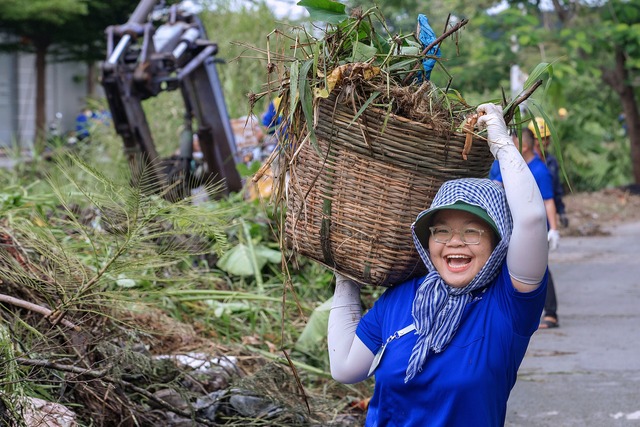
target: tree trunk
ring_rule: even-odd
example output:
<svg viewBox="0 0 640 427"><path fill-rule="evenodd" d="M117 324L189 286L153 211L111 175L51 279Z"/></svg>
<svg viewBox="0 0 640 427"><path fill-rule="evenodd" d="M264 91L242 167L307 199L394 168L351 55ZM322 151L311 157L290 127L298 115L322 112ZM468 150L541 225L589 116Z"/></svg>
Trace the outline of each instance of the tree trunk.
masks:
<svg viewBox="0 0 640 427"><path fill-rule="evenodd" d="M619 95L627 127L627 132L630 142L630 152L633 171L634 184L640 184L640 112L635 97L634 88L630 83L630 78L626 66L626 56L622 49L617 47L615 51L615 69L611 70L604 70L602 80L613 89Z"/></svg>
<svg viewBox="0 0 640 427"><path fill-rule="evenodd" d="M35 62L36 72L36 86L35 115L35 144L36 152L41 153L44 149L46 142L46 61L46 56L48 48L48 44L40 43L34 43L36 54Z"/></svg>
<svg viewBox="0 0 640 427"><path fill-rule="evenodd" d="M86 79L87 77L86 86L86 93L89 98L93 98L95 94L95 77L96 73L95 66L95 62L90 60L87 64L87 72Z"/></svg>
<svg viewBox="0 0 640 427"><path fill-rule="evenodd" d="M559 2L559 0L552 0L553 5L557 15L563 27L565 27L569 18L569 12L565 7L564 5Z"/></svg>
<svg viewBox="0 0 640 427"><path fill-rule="evenodd" d="M627 131L630 142L630 150L633 170L634 184L640 184L640 116L637 103L634 95L633 88L628 84L628 89L620 95L624 113L626 118Z"/></svg>

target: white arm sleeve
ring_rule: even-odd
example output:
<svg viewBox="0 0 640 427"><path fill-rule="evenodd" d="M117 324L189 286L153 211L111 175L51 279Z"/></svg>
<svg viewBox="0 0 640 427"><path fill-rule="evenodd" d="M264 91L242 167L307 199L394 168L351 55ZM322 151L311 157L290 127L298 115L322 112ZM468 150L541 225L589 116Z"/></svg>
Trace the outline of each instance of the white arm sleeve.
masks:
<svg viewBox="0 0 640 427"><path fill-rule="evenodd" d="M369 369L375 356L356 335L356 328L361 318L360 287L352 281L336 273L336 288L334 294L332 306L328 322L328 345L331 374L336 381L347 384L359 382L367 378Z"/></svg>
<svg viewBox="0 0 640 427"><path fill-rule="evenodd" d="M538 186L526 163L515 146L502 147L497 153L505 191L513 219L513 231L507 254L507 264L512 278L528 285L536 285L541 282L547 267L548 260L547 223L547 215Z"/></svg>
<svg viewBox="0 0 640 427"><path fill-rule="evenodd" d="M506 195L513 219L513 230L507 255L507 264L512 278L527 285L535 285L540 284L546 270L548 262L548 247L545 205L536 182L527 165L515 145L501 147L497 153Z"/></svg>
<svg viewBox="0 0 640 427"><path fill-rule="evenodd" d="M483 104L478 107L478 126L487 126L487 136L489 148L499 162L506 196L511 212L514 226L507 255L507 264L515 287L521 291L530 291L536 288L529 285L539 285L546 270L548 262L547 220L545 206L538 186L529 168L508 133L501 108L494 104Z"/></svg>

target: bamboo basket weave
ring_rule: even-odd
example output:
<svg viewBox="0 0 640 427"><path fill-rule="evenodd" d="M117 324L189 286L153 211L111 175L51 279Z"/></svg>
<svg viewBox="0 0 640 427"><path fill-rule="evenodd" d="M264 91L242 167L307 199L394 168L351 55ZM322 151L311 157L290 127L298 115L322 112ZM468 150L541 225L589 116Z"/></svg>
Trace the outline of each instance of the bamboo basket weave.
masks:
<svg viewBox="0 0 640 427"><path fill-rule="evenodd" d="M466 135L459 133L439 133L425 125L372 108L368 108L354 123L354 108L337 102L334 95L319 103L316 128L317 146L305 141L289 170L287 213L285 225L287 245L295 251L364 284L380 286L390 286L427 272L413 244L410 227L418 214L428 207L443 181L465 177L487 177L493 158L486 143L476 139L466 161L461 157Z"/></svg>

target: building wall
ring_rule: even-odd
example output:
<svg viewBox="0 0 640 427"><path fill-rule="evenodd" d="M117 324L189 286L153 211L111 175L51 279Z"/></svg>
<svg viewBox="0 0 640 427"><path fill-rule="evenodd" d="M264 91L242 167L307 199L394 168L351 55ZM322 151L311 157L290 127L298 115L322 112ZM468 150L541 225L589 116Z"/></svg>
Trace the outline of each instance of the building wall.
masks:
<svg viewBox="0 0 640 427"><path fill-rule="evenodd" d="M0 147L10 145L14 134L14 130L17 126L16 95L15 95L17 88L14 82L16 81L16 55L8 54L0 55Z"/></svg>
<svg viewBox="0 0 640 427"><path fill-rule="evenodd" d="M17 144L23 149L32 149L35 136L35 113L36 81L35 54L12 53L10 54L0 54L0 147L7 147ZM62 114L59 126L63 133L73 132L75 125L75 118L86 104L87 92L86 76L88 67L84 63L72 62L59 63L54 62L54 58L49 58L46 73L46 121L48 125L56 120L56 112Z"/></svg>

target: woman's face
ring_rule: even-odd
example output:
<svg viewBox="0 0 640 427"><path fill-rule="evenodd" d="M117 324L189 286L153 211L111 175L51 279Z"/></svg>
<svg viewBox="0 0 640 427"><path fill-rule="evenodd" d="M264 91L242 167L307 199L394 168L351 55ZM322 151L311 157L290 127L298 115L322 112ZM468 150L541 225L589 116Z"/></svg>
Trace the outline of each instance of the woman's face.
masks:
<svg viewBox="0 0 640 427"><path fill-rule="evenodd" d="M446 243L438 243L432 235L429 238L429 252L432 263L446 284L456 288L462 288L468 285L485 264L489 258L495 246L495 235L493 229L484 221L472 214L464 211L444 209L434 214L432 226L445 226L454 230L451 240ZM472 228L485 231L480 236L479 244L466 244L462 241L459 231Z"/></svg>

